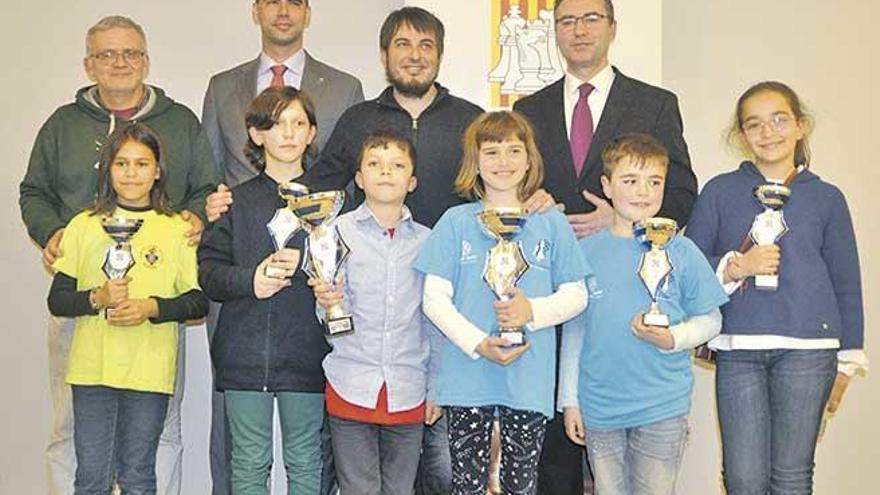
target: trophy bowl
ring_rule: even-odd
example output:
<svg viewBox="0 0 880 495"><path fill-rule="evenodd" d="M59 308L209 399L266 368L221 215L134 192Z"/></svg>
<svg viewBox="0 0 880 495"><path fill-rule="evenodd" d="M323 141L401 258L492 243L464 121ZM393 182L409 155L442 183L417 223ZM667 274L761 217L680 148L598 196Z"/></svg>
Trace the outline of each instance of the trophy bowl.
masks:
<svg viewBox="0 0 880 495"><path fill-rule="evenodd" d="M307 186L298 183L293 181L288 181L278 184L278 190L279 196L283 199L289 202L291 199L309 194L309 190Z"/></svg>
<svg viewBox="0 0 880 495"><path fill-rule="evenodd" d="M660 217L651 217L635 223L633 229L634 235L636 239L650 247L655 246L659 248L663 247L675 236L678 231L678 226L676 221L672 219Z"/></svg>
<svg viewBox="0 0 880 495"><path fill-rule="evenodd" d="M333 221L337 217L343 206L345 197L344 191L326 191L292 196L287 198L289 206L295 215L305 224L313 228L319 227L325 223Z"/></svg>
<svg viewBox="0 0 880 495"><path fill-rule="evenodd" d="M143 223L143 219L134 219L117 216L108 216L101 219L101 224L104 231L118 244L122 244L128 241L132 235L139 230Z"/></svg>
<svg viewBox="0 0 880 495"><path fill-rule="evenodd" d="M669 316L661 311L658 298L664 282L673 269L668 253L662 249L675 237L678 230L677 221L661 217L651 217L634 224L633 229L634 237L642 244L650 249L642 255L638 270L638 274L644 285L651 299L649 310L643 314L642 319L643 324L653 326L668 327L670 323Z"/></svg>
<svg viewBox="0 0 880 495"><path fill-rule="evenodd" d="M479 221L496 240L501 240L510 241L521 231L526 221L528 214L526 208L516 207L500 207L496 208L487 208L479 214Z"/></svg>
<svg viewBox="0 0 880 495"><path fill-rule="evenodd" d="M791 189L785 185L773 183L768 183L756 186L753 190L753 194L758 201L766 208L774 210L779 210L785 205L790 198L791 194Z"/></svg>

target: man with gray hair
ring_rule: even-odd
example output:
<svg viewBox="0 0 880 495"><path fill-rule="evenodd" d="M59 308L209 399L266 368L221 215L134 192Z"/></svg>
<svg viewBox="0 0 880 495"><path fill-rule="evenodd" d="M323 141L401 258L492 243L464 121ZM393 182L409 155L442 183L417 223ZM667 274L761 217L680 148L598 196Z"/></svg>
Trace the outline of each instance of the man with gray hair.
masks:
<svg viewBox="0 0 880 495"><path fill-rule="evenodd" d="M42 251L43 261L48 270L61 253L60 244L67 223L77 212L94 205L97 186L96 168L102 146L115 128L136 121L149 125L161 138L167 177L166 190L171 207L193 225L187 235L191 243L197 243L203 230L205 199L217 182L216 171L209 143L195 115L189 109L167 97L162 89L144 83L149 71L150 63L144 30L127 17L111 16L102 19L88 30L86 40L85 73L94 84L77 90L74 102L59 107L41 127L33 147L26 174L20 185L19 204L29 235ZM50 387L53 406L53 426L47 451L50 494L73 494L76 467L71 391L65 380L74 324L72 319L50 317L48 338ZM157 455L156 474L159 495L180 493L182 454L180 411L183 382L183 332L180 333L176 390L169 408Z"/></svg>

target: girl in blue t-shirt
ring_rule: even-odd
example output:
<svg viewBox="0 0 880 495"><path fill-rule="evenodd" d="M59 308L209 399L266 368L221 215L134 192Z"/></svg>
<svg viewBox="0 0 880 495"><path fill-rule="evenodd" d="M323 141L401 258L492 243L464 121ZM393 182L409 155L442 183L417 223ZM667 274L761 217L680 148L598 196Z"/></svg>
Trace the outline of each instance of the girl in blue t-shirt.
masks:
<svg viewBox="0 0 880 495"><path fill-rule="evenodd" d="M453 493L485 493L487 487L492 423L496 413L500 418L502 442L501 484L505 493L534 493L537 480L537 470L547 418L552 417L555 377L556 325L576 316L586 305L585 277L590 271L579 250L574 235L563 214L554 208L545 214L530 214L514 241L520 243L528 268L517 286L499 302L483 278L488 251L498 243L477 220L480 213L489 208L518 208L541 186L544 165L536 147L533 130L526 119L514 112L495 112L482 115L469 126L464 137L463 159L455 184L455 191L474 202L449 209L435 226L414 267L425 274L424 312L449 339L442 348L436 400L449 413L449 432L453 474ZM499 335L499 327L525 327L525 344L516 346Z"/></svg>
<svg viewBox="0 0 880 495"><path fill-rule="evenodd" d="M728 493L811 493L815 449L824 411L836 410L851 374L867 365L863 350L863 308L858 257L851 218L842 192L810 171L807 139L812 125L794 91L781 82L763 82L750 87L738 100L734 122L727 136L751 158L734 171L718 176L707 183L697 201L686 233L708 257L727 286L731 301L723 308L723 333L709 343L717 352L716 393L723 448L723 479ZM748 237L756 216L765 209L753 196L754 187L770 182L787 183L791 195L782 208L786 230L773 245L753 246ZM778 274L778 290L760 290L753 276Z"/></svg>

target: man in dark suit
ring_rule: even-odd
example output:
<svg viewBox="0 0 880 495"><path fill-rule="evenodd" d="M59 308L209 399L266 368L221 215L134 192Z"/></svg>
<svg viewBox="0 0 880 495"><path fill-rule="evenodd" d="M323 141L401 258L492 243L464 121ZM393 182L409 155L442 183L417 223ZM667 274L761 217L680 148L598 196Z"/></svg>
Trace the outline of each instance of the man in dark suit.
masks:
<svg viewBox="0 0 880 495"><path fill-rule="evenodd" d="M229 189L255 176L258 172L244 155L247 132L245 126L245 114L249 105L259 92L273 85L287 85L299 88L309 96L314 104L318 123L317 145L319 153L341 114L350 106L364 100L361 82L354 77L314 59L303 47L303 34L309 24L311 12L308 0L254 0L251 11L253 22L261 28L262 50L258 58L212 76L205 97L203 111L203 124L224 183L208 198L206 211L211 222L227 210L232 201L232 195ZM212 399L212 422L210 456L214 495L230 494L229 475L229 441L226 431L223 393L214 392ZM321 493L328 493L333 485L332 464L328 462ZM208 324L209 334L213 333L217 312L213 306Z"/></svg>
<svg viewBox="0 0 880 495"><path fill-rule="evenodd" d="M659 139L668 149L670 161L660 215L674 218L681 226L686 223L696 196L697 184L683 136L682 121L676 96L670 92L628 77L608 63L608 49L616 36L616 25L612 0L558 0L554 8L556 39L561 53L568 64L563 78L538 92L516 102L514 109L526 115L534 124L545 167L544 188L564 206L570 222L579 238L594 233L610 224L613 210L602 194L600 179L602 172L601 153L607 142L622 134L636 132L649 134ZM540 468L538 492L542 494L572 494L582 492L581 457L583 450L567 439L562 415L558 415L548 426Z"/></svg>

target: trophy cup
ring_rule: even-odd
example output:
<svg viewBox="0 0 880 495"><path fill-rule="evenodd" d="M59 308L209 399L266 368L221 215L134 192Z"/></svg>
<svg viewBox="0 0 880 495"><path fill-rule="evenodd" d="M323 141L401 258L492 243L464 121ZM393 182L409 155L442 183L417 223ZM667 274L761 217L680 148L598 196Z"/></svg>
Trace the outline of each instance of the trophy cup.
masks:
<svg viewBox="0 0 880 495"><path fill-rule="evenodd" d="M278 208L270 222L266 225L275 248L276 252L285 248L287 243L300 228L300 224L299 220L291 210L289 206L289 202L292 198L308 194L309 190L306 186L291 181L282 183L278 185L278 195L288 203L285 207ZM264 272L266 276L273 278L284 278L285 270L270 264L265 267Z"/></svg>
<svg viewBox="0 0 880 495"><path fill-rule="evenodd" d="M673 269L668 253L662 249L673 239L679 229L675 220L659 217L653 217L634 224L633 230L635 238L650 249L642 255L638 270L638 273L652 300L649 310L642 316L642 323L649 326L668 327L670 323L668 315L661 312L658 300L658 294L662 286Z"/></svg>
<svg viewBox="0 0 880 495"><path fill-rule="evenodd" d="M108 216L101 219L101 223L104 231L115 241L115 245L108 248L105 255L102 270L109 280L123 279L135 264L130 243L131 238L141 227L144 220L121 217Z"/></svg>
<svg viewBox="0 0 880 495"><path fill-rule="evenodd" d="M287 197L289 207L308 234L304 247L302 269L309 277L319 279L331 285L336 283L337 274L350 254L350 249L339 234L334 222L343 205L345 196L344 191L327 191L300 195L295 195ZM346 312L340 303L326 310L325 323L325 332L327 336L332 337L348 334L354 331L352 316Z"/></svg>
<svg viewBox="0 0 880 495"><path fill-rule="evenodd" d="M527 218L527 211L523 208L488 208L479 214L478 221L498 243L488 253L483 274L483 279L499 300L505 301L510 299L508 291L516 286L530 267L523 253L521 243L512 240L522 230ZM509 327L499 326L499 335L515 346L524 345L524 336L522 327Z"/></svg>
<svg viewBox="0 0 880 495"><path fill-rule="evenodd" d="M789 229L784 219L782 208L791 196L791 189L783 184L770 183L756 186L753 191L753 195L764 208L764 211L756 215L749 234L754 244L762 246L775 244ZM755 289L773 291L778 290L778 274L764 275L755 275Z"/></svg>

